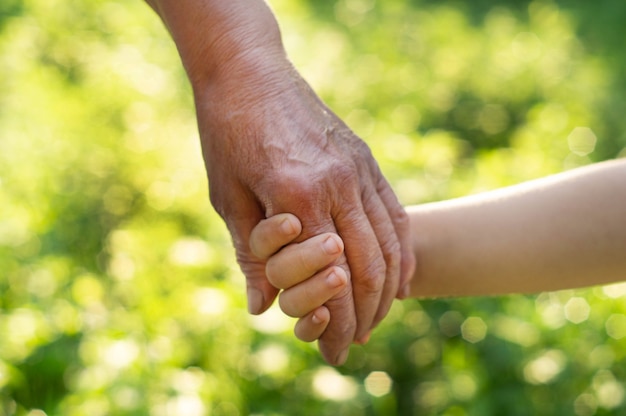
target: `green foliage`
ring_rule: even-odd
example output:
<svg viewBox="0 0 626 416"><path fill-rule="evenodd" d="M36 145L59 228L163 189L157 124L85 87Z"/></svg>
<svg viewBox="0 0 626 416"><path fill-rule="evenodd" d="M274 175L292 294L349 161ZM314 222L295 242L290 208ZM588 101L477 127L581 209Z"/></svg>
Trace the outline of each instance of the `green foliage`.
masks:
<svg viewBox="0 0 626 416"><path fill-rule="evenodd" d="M626 307L624 285L525 296L397 302L367 346L354 346L347 364L336 370L325 365L313 345L299 343L291 333L293 322L274 309L259 318L247 315L243 283L224 224L209 206L190 93L174 47L158 19L143 3L118 0L70 2L32 0L0 4L0 357L0 415L231 415L243 414L440 415L604 415L625 413ZM626 143L626 55L624 50L626 2L614 0L598 4L581 1L486 2L370 0L274 0L291 59L324 99L368 144L405 205L443 199L502 186L624 154Z"/></svg>

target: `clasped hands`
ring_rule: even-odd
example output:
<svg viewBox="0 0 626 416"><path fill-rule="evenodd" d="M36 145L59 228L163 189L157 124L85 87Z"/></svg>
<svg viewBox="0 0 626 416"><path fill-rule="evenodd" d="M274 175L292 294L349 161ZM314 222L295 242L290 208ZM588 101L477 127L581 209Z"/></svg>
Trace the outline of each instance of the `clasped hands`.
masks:
<svg viewBox="0 0 626 416"><path fill-rule="evenodd" d="M350 344L366 340L372 330L388 312L394 298L406 294L414 266L407 215L384 178L367 145L324 105L294 71L291 78L273 85L270 93L241 101L236 111L206 104L199 117L212 204L225 221L232 236L239 264L246 277L249 311L254 314L262 313L271 305L281 289L285 287L273 269L292 266L266 262L270 253L255 243L255 250L250 248L252 230L264 219L282 213L292 213L299 219L283 224L297 242L320 234L335 233L343 240L340 246L330 247L339 284L333 294L324 303L332 318L319 338L320 351L327 362L337 366L346 360ZM223 83L210 96L214 98L222 93ZM220 134L220 140L204 140L216 134ZM308 271L307 260L303 257L301 267ZM285 310L297 316L301 311ZM290 299L286 292L282 299Z"/></svg>
<svg viewBox="0 0 626 416"><path fill-rule="evenodd" d="M414 267L407 216L381 173L366 144L326 107L296 71L287 58L276 19L263 0L146 0L163 20L175 42L193 89L203 154L207 171L211 202L226 223L231 234L240 266L246 277L249 311L255 314L263 313L280 292L266 277L266 253L253 252L249 246L251 230L260 222L279 213L293 213L301 222L301 231L295 241L302 241L322 233L338 233L346 248L336 252L335 266L342 284L325 303L332 317L320 338L320 352L330 364L340 364L345 361L351 342L364 340L372 329L387 313L394 298L405 293Z"/></svg>

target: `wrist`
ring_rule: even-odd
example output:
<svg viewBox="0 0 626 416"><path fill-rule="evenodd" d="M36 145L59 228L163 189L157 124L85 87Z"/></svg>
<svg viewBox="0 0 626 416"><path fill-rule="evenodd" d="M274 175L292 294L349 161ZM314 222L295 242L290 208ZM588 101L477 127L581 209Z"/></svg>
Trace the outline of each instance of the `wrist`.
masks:
<svg viewBox="0 0 626 416"><path fill-rule="evenodd" d="M221 83L226 79L248 76L250 72L270 71L272 66L287 61L277 21L264 0L146 0L162 19L170 32L194 90L202 90L211 84Z"/></svg>
<svg viewBox="0 0 626 416"><path fill-rule="evenodd" d="M184 64L194 91L202 90L213 85L234 84L247 85L259 79L269 80L271 75L285 68L288 64L277 21L265 3L234 1L225 2L219 1L220 5L213 6L211 12L216 14L211 19L211 25L196 37L195 42L188 42L191 46L183 58Z"/></svg>
<svg viewBox="0 0 626 416"><path fill-rule="evenodd" d="M251 47L234 52L230 51L225 53L218 64L212 65L205 65L199 64L194 68L189 68L188 73L198 109L209 111L241 111L255 108L259 109L267 105L270 99L280 94L289 88L296 73L291 64L284 55L275 50L257 47Z"/></svg>
<svg viewBox="0 0 626 416"><path fill-rule="evenodd" d="M220 23L212 27L210 36L199 35L201 39L208 39L204 45L197 45L185 54L181 54L193 90L197 105L202 112L216 116L237 113L248 110L254 110L258 113L260 108L266 107L273 98L290 88L297 73L286 56L277 22L268 7L263 3L263 7L245 11L237 10L237 4L242 2L232 1L232 9L222 13L225 17Z"/></svg>

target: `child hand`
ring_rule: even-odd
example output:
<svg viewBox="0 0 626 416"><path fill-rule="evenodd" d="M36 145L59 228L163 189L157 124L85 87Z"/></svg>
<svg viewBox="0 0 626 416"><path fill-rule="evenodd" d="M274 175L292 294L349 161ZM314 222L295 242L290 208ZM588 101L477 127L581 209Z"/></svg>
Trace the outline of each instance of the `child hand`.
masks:
<svg viewBox="0 0 626 416"><path fill-rule="evenodd" d="M290 214L278 214L259 223L253 230L250 236L250 247L253 253L260 258L267 259L266 274L271 284L283 290L279 296L279 304L282 311L289 316L300 318L296 324L294 331L297 338L308 342L316 340L322 335L330 320L330 312L323 304L335 295L349 283L346 272L340 267L330 265L340 257L344 250L343 242L337 234L331 233L320 234L300 243L293 243L302 230L298 218Z"/></svg>

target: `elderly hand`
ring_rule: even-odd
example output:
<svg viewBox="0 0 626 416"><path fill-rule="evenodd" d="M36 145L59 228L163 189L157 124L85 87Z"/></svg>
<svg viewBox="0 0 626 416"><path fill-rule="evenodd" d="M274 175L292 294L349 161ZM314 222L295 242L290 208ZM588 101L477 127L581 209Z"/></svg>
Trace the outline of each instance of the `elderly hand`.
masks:
<svg viewBox="0 0 626 416"><path fill-rule="evenodd" d="M345 253L335 264L344 269L352 283L326 303L333 317L320 340L320 351L330 364L344 363L351 342L366 339L370 331L387 313L394 297L403 294L414 267L407 217L365 143L323 104L287 60L273 15L262 0L187 0L179 2L157 0L155 9L161 14L175 39L193 87L212 204L225 221L233 238L238 261L247 279L249 309L251 313L261 313L271 305L279 291L268 282L265 272L265 261L253 254L249 247L250 232L261 219L283 212L291 212L303 221L300 241L324 232L337 232L345 243Z"/></svg>
<svg viewBox="0 0 626 416"><path fill-rule="evenodd" d="M386 314L401 285L407 282L401 278L401 255L406 255L403 276L409 275L410 261L407 217L381 173L367 146L321 103L304 82L292 71L288 71L281 80L268 86L255 83L249 87L243 84L226 92L222 91L223 85L216 85L216 91L207 99L211 104L199 105L199 115L212 203L226 222L233 237L239 263L247 278L249 305L251 313L260 313L270 306L278 291L267 282L264 261L253 255L248 245L251 230L261 219L283 212L290 212L303 220L302 240L324 232L337 232L345 241L345 256L338 261L353 283L327 303L332 319L320 342L321 351L328 362L338 364L345 360L350 342L363 338Z"/></svg>

